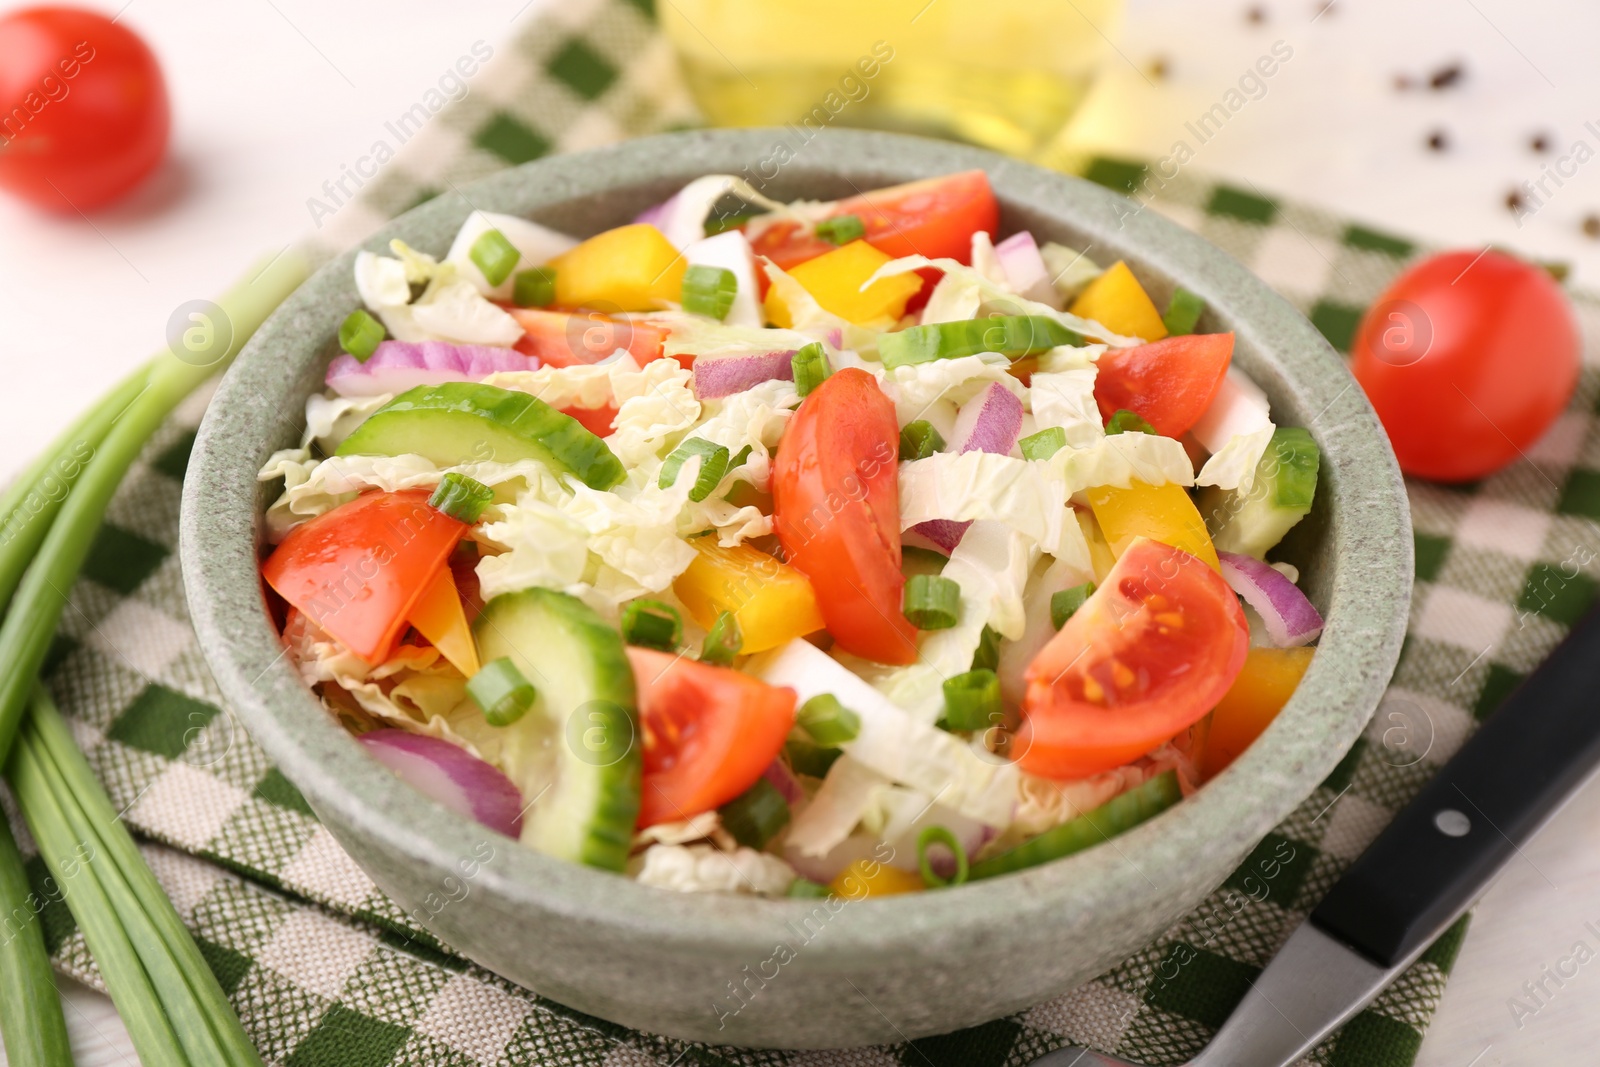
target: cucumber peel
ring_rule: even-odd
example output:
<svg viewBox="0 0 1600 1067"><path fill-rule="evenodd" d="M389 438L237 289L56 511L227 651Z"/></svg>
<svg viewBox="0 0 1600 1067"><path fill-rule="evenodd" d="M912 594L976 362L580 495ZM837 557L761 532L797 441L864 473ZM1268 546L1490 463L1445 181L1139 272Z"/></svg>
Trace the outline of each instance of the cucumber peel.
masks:
<svg viewBox="0 0 1600 1067"><path fill-rule="evenodd" d="M1168 770L1090 811L1040 834L1011 849L972 864L970 868L969 881L991 877L1040 865L1089 848L1126 831L1160 813L1178 802L1182 796L1175 771Z"/></svg>
<svg viewBox="0 0 1600 1067"><path fill-rule="evenodd" d="M881 336L878 343L879 358L886 369L989 352L998 352L1014 359L1043 352L1062 345L1083 346L1084 337L1048 316L1025 315L1021 316L1003 316L916 326Z"/></svg>

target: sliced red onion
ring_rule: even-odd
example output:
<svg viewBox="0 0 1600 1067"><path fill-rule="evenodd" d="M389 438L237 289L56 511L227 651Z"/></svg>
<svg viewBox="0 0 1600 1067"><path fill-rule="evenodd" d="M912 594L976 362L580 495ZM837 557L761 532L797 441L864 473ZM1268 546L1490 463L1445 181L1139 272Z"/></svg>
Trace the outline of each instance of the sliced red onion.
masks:
<svg viewBox="0 0 1600 1067"><path fill-rule="evenodd" d="M648 224L661 228L662 223L674 207L677 199L676 193L673 197L646 209L640 213L632 220L634 224Z"/></svg>
<svg viewBox="0 0 1600 1067"><path fill-rule="evenodd" d="M994 382L961 407L946 451L954 453L981 451L1004 455L1015 447L1022 427L1023 409L1021 400L1001 383ZM947 555L953 551L970 525L969 521L937 519L916 524L907 531L921 536Z"/></svg>
<svg viewBox="0 0 1600 1067"><path fill-rule="evenodd" d="M948 555L954 551L970 525L970 521L937 519L916 523L904 533L917 535L925 540L936 550ZM912 543L909 538L902 537L905 543Z"/></svg>
<svg viewBox="0 0 1600 1067"><path fill-rule="evenodd" d="M881 844L875 837L862 833L849 836L820 857L807 856L800 848L785 847L783 857L800 876L819 883L828 884L853 862L873 858Z"/></svg>
<svg viewBox="0 0 1600 1067"><path fill-rule="evenodd" d="M1022 296L1061 309L1061 300L1051 282L1050 274L1035 239L1029 231L1021 231L995 245L993 250L1013 289Z"/></svg>
<svg viewBox="0 0 1600 1067"><path fill-rule="evenodd" d="M1222 576L1233 590L1261 615L1269 637L1277 647L1290 647L1308 644L1319 636L1323 628L1323 619L1301 590L1284 575L1264 562L1241 554L1218 552Z"/></svg>
<svg viewBox="0 0 1600 1067"><path fill-rule="evenodd" d="M358 739L371 755L415 789L453 811L514 839L520 837L523 803L520 791L501 771L448 741L395 729L381 729L361 735Z"/></svg>
<svg viewBox="0 0 1600 1067"><path fill-rule="evenodd" d="M837 351L843 348L843 339L842 328L836 327L828 331L826 336L829 343L832 348Z"/></svg>
<svg viewBox="0 0 1600 1067"><path fill-rule="evenodd" d="M399 393L420 385L432 385L455 381L477 381L497 372L535 370L541 365L539 360L508 348L477 345L461 345L440 341L408 342L385 339L364 363L347 354L341 354L330 363L324 381L337 394L343 396L370 396Z"/></svg>
<svg viewBox="0 0 1600 1067"><path fill-rule="evenodd" d="M794 349L774 352L716 357L699 356L694 360L692 386L697 398L704 399L724 397L745 391L762 382L776 379L793 380L792 360L795 353Z"/></svg>
<svg viewBox="0 0 1600 1067"><path fill-rule="evenodd" d="M763 777L772 784L791 806L805 800L806 793L798 778L790 768L780 759L772 762L763 773Z"/></svg>

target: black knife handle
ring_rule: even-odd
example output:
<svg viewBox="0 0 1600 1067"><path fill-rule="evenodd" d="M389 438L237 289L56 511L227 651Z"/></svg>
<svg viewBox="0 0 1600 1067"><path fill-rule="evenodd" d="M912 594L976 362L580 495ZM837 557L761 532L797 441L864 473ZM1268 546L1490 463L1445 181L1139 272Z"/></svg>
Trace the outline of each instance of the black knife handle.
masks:
<svg viewBox="0 0 1600 1067"><path fill-rule="evenodd" d="M1309 917L1315 925L1388 967L1408 959L1481 894L1493 877L1600 764L1600 609L1592 610L1544 662L1503 703L1342 876Z"/></svg>

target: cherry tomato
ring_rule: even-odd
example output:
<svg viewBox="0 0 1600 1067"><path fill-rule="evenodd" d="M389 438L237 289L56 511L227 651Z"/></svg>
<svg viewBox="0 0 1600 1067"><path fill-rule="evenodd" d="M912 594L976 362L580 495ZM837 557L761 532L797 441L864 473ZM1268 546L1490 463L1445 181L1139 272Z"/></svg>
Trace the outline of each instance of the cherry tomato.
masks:
<svg viewBox="0 0 1600 1067"><path fill-rule="evenodd" d="M1094 392L1103 419L1109 420L1118 410L1131 410L1143 417L1162 436L1178 437L1188 431L1207 410L1221 385L1232 357L1234 334L1222 334L1177 336L1132 348L1107 350L1098 361Z"/></svg>
<svg viewBox="0 0 1600 1067"><path fill-rule="evenodd" d="M775 529L787 561L808 577L829 632L843 650L883 663L908 664L916 659L916 630L901 612L904 577L901 572L897 470L898 430L894 408L870 374L858 368L846 368L829 377L802 402L780 441L772 470Z"/></svg>
<svg viewBox="0 0 1600 1067"><path fill-rule="evenodd" d="M826 217L857 215L865 227L864 240L895 259L919 253L931 258L953 258L965 263L970 260L972 235L980 229L993 235L998 225L998 204L983 171L976 170L885 188L835 202ZM784 270L833 250L838 247L797 222L779 222L763 230L751 241L756 256L766 256Z"/></svg>
<svg viewBox="0 0 1600 1067"><path fill-rule="evenodd" d="M1123 765L1142 756L1203 718L1226 693L1244 665L1249 643L1248 625L1236 596L1222 578L1196 556L1148 539L1135 542L1121 557L1098 589L1036 656L1026 669L1023 721L1013 744L1021 768L1030 773L1061 779L1082 778Z"/></svg>
<svg viewBox="0 0 1600 1067"><path fill-rule="evenodd" d="M1480 479L1514 461L1544 433L1570 400L1579 375L1579 338L1572 311L1558 285L1543 269L1500 253L1463 251L1438 254L1413 266L1394 281L1363 318L1352 347L1354 373L1386 429L1403 472L1450 483Z"/></svg>
<svg viewBox="0 0 1600 1067"><path fill-rule="evenodd" d="M165 84L157 60L143 41L123 25L95 12L63 7L37 7L16 11L0 20L0 187L42 208L68 214L93 210L121 197L148 175L162 159L169 138L170 112Z"/></svg>
<svg viewBox="0 0 1600 1067"><path fill-rule="evenodd" d="M525 330L524 336L515 343L516 350L539 359L545 366L560 367L597 363L609 357L619 349L625 349L641 365L661 357L667 331L643 322L612 319L599 312L569 312L527 308L507 308L509 312Z"/></svg>
<svg viewBox="0 0 1600 1067"><path fill-rule="evenodd" d="M746 791L776 759L794 722L796 695L791 688L771 686L741 672L650 649L632 646L626 649L635 674L643 749L643 775L639 827L686 819L726 803Z"/></svg>
<svg viewBox="0 0 1600 1067"><path fill-rule="evenodd" d="M261 567L264 579L280 596L363 660L373 664L385 660L407 624L408 615L432 579L444 567L469 526L428 505L429 490L368 493L290 531Z"/></svg>

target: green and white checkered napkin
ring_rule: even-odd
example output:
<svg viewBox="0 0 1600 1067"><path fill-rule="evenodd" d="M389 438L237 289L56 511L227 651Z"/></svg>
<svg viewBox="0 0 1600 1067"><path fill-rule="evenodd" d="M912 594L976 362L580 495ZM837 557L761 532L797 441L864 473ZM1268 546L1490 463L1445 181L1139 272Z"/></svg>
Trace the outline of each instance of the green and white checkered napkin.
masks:
<svg viewBox="0 0 1600 1067"><path fill-rule="evenodd" d="M151 843L146 853L268 1061L295 1067L565 1064L1019 1065L1064 1042L1084 1043L1153 1064L1178 1063L1198 1050L1272 953L1343 868L1578 617L1596 593L1593 520L1600 519L1600 437L1592 411L1600 384L1592 345L1574 404L1523 462L1470 488L1411 484L1418 579L1408 641L1391 689L1368 734L1316 791L1201 908L1112 972L1030 1012L945 1037L849 1052L792 1054L704 1048L626 1030L552 1003L465 962L416 927L360 871L226 711L189 626L175 549L181 483L198 410L177 419L159 435L116 499L63 622L48 678L114 803ZM647 0L592 0L531 24L473 79L469 96L439 114L317 239L347 241L445 187L554 151L578 149L694 120ZM1150 204L1229 251L1300 307L1340 350L1346 348L1361 311L1414 253L1412 244L1301 206L1183 175ZM1464 932L1460 925L1307 1062L1335 1067L1404 1067L1412 1062ZM50 902L41 920L59 969L96 986L101 980L64 903ZM1139 166L1097 158L1085 173L1112 188L1135 188ZM1259 903L1242 885L1246 870L1292 853ZM1588 337L1600 336L1600 300L1578 297ZM43 863L30 860L30 876L43 891Z"/></svg>

